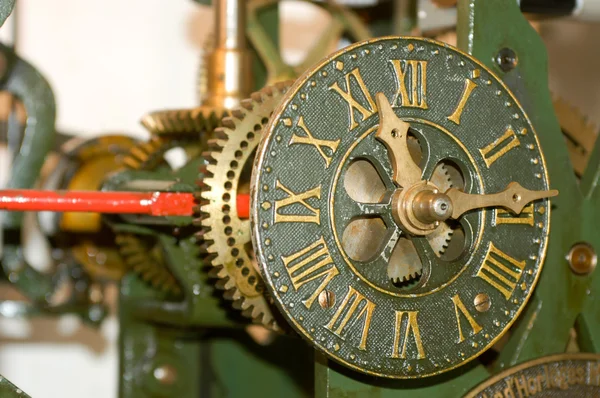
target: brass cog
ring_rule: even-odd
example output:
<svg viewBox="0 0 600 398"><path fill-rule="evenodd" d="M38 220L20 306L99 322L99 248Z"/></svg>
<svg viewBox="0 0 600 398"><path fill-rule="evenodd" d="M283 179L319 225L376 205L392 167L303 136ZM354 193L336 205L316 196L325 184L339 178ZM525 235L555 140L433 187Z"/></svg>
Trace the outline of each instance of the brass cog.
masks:
<svg viewBox="0 0 600 398"><path fill-rule="evenodd" d="M402 283L411 282L420 277L422 273L422 263L410 239L401 237L392 255L388 268L388 276L394 283ZM426 236L426 238L431 247L438 257L443 256L449 246L454 234L455 230L450 224L443 222L434 232ZM439 164L435 169L432 175L431 182L435 184L442 192L460 183L448 171L447 165Z"/></svg>
<svg viewBox="0 0 600 398"><path fill-rule="evenodd" d="M206 106L187 110L165 111L153 112L143 118L142 123L152 134L150 140L133 147L122 161L125 168L131 170L155 170L161 167L169 167L164 156L168 150L177 147L184 147L189 158L200 155L201 150L206 147L202 144L204 137L212 137L212 133L220 124L216 118L220 112ZM119 232L115 238L121 255L126 265L154 288L173 296L179 296L183 293L177 281L168 268L157 243L152 239L134 234Z"/></svg>
<svg viewBox="0 0 600 398"><path fill-rule="evenodd" d="M388 268L388 276L394 283L409 283L420 277L422 273L422 264L413 245L408 238L401 237L399 240L390 260ZM425 237L427 240L434 252L438 257L442 257L446 252L455 233L455 228L445 221L433 232ZM434 184L443 192L453 187L460 186L463 184L462 180L458 172L453 172L452 166L441 163L436 166L431 177L431 182ZM420 146L416 138L410 136L408 142L409 150L415 162L420 162L422 155Z"/></svg>
<svg viewBox="0 0 600 398"><path fill-rule="evenodd" d="M573 166L575 173L578 177L582 176L586 168L598 134L598 127L588 121L586 117L576 108L558 96L553 96L553 106L563 133L565 136L571 162Z"/></svg>
<svg viewBox="0 0 600 398"><path fill-rule="evenodd" d="M261 130L291 84L287 82L268 87L252 95L250 99L242 101L240 108L232 111L232 116L223 119L223 127L216 130L217 138L209 143L210 153L205 156L208 162L201 174L200 186L201 208L202 217L198 222L202 228L201 236L205 250L213 267L212 275L219 279L216 286L225 291L224 297L233 301L234 308L241 310L242 314L274 330L279 329L270 306L269 300L265 295L265 290L262 279L251 252L250 220L239 219L236 203L238 193L248 193L251 167L255 151L259 143Z"/></svg>
<svg viewBox="0 0 600 398"><path fill-rule="evenodd" d="M222 118L227 115L227 111L223 109L218 109L211 107L202 106L190 109L179 109L154 111L144 116L140 122L153 136L171 135L196 134L202 131L212 132L216 128L220 126Z"/></svg>

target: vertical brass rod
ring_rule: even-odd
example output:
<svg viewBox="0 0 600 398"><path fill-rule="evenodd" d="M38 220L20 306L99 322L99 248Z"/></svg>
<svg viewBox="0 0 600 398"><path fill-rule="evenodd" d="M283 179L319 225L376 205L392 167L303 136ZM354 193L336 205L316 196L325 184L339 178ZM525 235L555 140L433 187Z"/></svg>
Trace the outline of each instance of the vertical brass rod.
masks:
<svg viewBox="0 0 600 398"><path fill-rule="evenodd" d="M207 58L207 93L203 104L228 109L238 106L241 100L249 96L252 88L251 57L246 38L246 0L217 0L214 2L215 12L214 39L214 48Z"/></svg>

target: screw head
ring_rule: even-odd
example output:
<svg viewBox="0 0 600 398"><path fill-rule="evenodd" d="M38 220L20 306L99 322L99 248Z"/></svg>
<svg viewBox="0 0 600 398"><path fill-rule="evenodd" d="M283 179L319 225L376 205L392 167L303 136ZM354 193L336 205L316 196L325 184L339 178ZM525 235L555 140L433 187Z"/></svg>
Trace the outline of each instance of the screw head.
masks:
<svg viewBox="0 0 600 398"><path fill-rule="evenodd" d="M581 275L585 275L591 273L597 265L597 256L595 250L589 243L584 242L580 242L573 245L566 256L569 266L574 273Z"/></svg>
<svg viewBox="0 0 600 398"><path fill-rule="evenodd" d="M171 385L175 383L177 379L177 371L173 366L168 364L164 364L155 368L153 371L153 375L156 380L161 384L167 385Z"/></svg>
<svg viewBox="0 0 600 398"><path fill-rule="evenodd" d="M517 66L518 62L518 58L516 53L512 49L508 48L503 48L497 53L495 61L502 71L507 72L513 69Z"/></svg>
<svg viewBox="0 0 600 398"><path fill-rule="evenodd" d="M332 292L328 290L324 290L319 294L318 299L320 306L324 309L332 308L335 303L335 294Z"/></svg>
<svg viewBox="0 0 600 398"><path fill-rule="evenodd" d="M474 304L477 311L481 312L485 312L489 310L491 306L491 301L488 295L484 293L480 293L475 297L474 302Z"/></svg>

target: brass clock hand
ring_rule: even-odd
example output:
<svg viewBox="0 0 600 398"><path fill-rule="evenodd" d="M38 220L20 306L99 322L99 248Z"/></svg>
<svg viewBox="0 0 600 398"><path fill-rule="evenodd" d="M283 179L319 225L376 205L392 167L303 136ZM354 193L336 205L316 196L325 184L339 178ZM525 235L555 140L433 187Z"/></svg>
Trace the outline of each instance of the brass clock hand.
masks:
<svg viewBox="0 0 600 398"><path fill-rule="evenodd" d="M516 182L511 182L504 191L493 194L482 195L468 194L454 188L449 189L445 194L449 197L453 205L452 218L456 219L466 212L474 209L488 207L503 207L519 215L523 208L531 202L539 199L557 196L559 190L533 191L525 188Z"/></svg>
<svg viewBox="0 0 600 398"><path fill-rule="evenodd" d="M498 193L481 195L475 194L467 194L455 188L450 189L444 193L439 193L431 191L422 191L413 198L412 209L416 218L420 221L426 223L445 220L449 218L457 219L469 210L488 207L503 207L518 215L526 205L535 200L559 195L557 190L537 191L533 191L525 188L516 182L510 182L506 189Z"/></svg>
<svg viewBox="0 0 600 398"><path fill-rule="evenodd" d="M380 118L380 123L377 131L375 137L381 141L386 146L393 169L392 179L400 187L406 188L420 181L422 173L421 169L413 160L409 152L407 141L408 135L409 124L403 121L397 117L383 92L376 95L376 100Z"/></svg>

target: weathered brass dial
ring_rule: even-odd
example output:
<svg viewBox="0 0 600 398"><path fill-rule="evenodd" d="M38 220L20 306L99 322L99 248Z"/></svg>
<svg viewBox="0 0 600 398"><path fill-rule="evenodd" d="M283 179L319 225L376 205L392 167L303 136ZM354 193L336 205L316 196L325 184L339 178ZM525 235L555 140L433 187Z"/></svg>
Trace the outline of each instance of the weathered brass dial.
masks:
<svg viewBox="0 0 600 398"><path fill-rule="evenodd" d="M465 398L543 397L595 397L600 395L600 355L585 353L570 353L548 356L532 360L510 368L492 377L469 392Z"/></svg>
<svg viewBox="0 0 600 398"><path fill-rule="evenodd" d="M526 304L539 276L547 246L550 207L547 197L557 194L550 189L544 161L533 126L514 96L483 64L456 49L427 39L390 37L363 42L336 53L306 73L291 88L269 122L253 167L252 206L254 248L270 293L288 321L303 336L331 358L361 372L392 378L414 378L437 374L462 365L486 350L508 330ZM463 238L451 240L452 255L436 253L427 237L447 224ZM451 170L462 183L448 190L435 185L431 176L440 164ZM423 270L417 279L399 282L390 277L390 267L414 267L416 262ZM370 182L363 192L351 182L363 174ZM418 140L419 157L410 153L409 139Z"/></svg>

